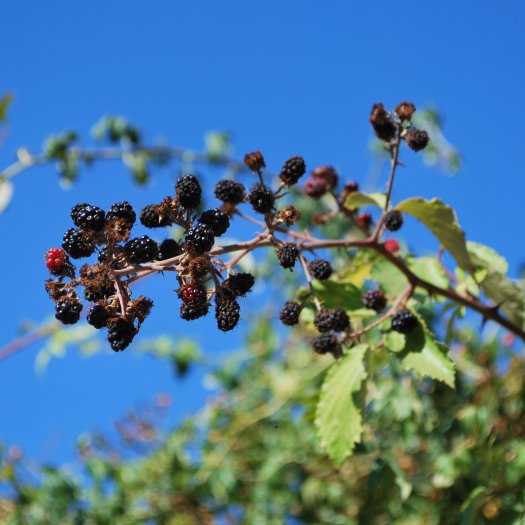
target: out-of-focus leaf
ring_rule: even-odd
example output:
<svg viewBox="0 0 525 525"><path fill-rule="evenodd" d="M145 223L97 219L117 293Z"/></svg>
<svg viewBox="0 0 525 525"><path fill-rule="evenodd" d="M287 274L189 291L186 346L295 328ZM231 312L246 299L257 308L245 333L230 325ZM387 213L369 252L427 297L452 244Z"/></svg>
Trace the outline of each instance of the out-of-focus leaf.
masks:
<svg viewBox="0 0 525 525"><path fill-rule="evenodd" d="M443 288L448 288L449 284L449 280L441 264L437 259L429 257L421 257L419 258L412 258L407 261L410 270L420 278L437 286Z"/></svg>
<svg viewBox="0 0 525 525"><path fill-rule="evenodd" d="M8 93L7 93L0 98L0 123L5 123L7 120L7 112L14 98L12 94Z"/></svg>
<svg viewBox="0 0 525 525"><path fill-rule="evenodd" d="M12 183L8 180L0 178L0 213L4 212L8 206L12 198L14 190Z"/></svg>
<svg viewBox="0 0 525 525"><path fill-rule="evenodd" d="M375 206L384 209L386 201L386 195L382 193L364 193L356 191L349 194L344 203L345 207L350 210L354 210L361 207L368 206Z"/></svg>

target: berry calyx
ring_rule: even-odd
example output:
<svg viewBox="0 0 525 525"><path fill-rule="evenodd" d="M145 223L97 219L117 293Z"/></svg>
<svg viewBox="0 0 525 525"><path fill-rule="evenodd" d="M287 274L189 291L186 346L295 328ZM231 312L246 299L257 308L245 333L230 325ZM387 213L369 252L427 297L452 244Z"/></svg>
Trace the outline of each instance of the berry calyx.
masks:
<svg viewBox="0 0 525 525"><path fill-rule="evenodd" d="M212 230L215 236L220 236L226 232L230 225L230 221L228 215L219 209L215 208L215 209L208 210L202 213L198 220L198 222L209 226Z"/></svg>
<svg viewBox="0 0 525 525"><path fill-rule="evenodd" d="M396 313L392 318L391 325L392 329L398 332L403 334L407 334L411 332L418 324L417 318L410 312L406 310L404 310Z"/></svg>
<svg viewBox="0 0 525 525"><path fill-rule="evenodd" d="M287 160L283 166L279 175L279 179L287 185L292 185L296 183L304 174L306 170L305 162L303 158L299 156L294 156Z"/></svg>
<svg viewBox="0 0 525 525"><path fill-rule="evenodd" d="M299 253L296 243L285 243L278 247L276 251L277 258L279 263L283 268L287 269L291 269L295 266Z"/></svg>
<svg viewBox="0 0 525 525"><path fill-rule="evenodd" d="M271 212L273 208L275 199L274 193L267 187L263 183L258 183L253 185L249 192L247 197L254 210L259 213L266 214Z"/></svg>
<svg viewBox="0 0 525 525"><path fill-rule="evenodd" d="M373 290L369 290L364 294L363 299L363 303L366 308L374 310L378 312L382 311L385 307L387 303L387 299L384 293L378 289Z"/></svg>
<svg viewBox="0 0 525 525"><path fill-rule="evenodd" d="M330 353L336 358L342 356L342 350L341 345L336 335L332 333L323 333L312 340L313 350L317 353L322 355L325 354Z"/></svg>
<svg viewBox="0 0 525 525"><path fill-rule="evenodd" d="M383 222L386 229L393 232L399 230L402 226L404 221L402 213L397 210L389 210L384 216Z"/></svg>
<svg viewBox="0 0 525 525"><path fill-rule="evenodd" d="M426 131L415 128L411 128L407 133L405 139L407 144L413 151L417 152L422 150L426 148L429 142L429 136Z"/></svg>
<svg viewBox="0 0 525 525"><path fill-rule="evenodd" d="M199 181L194 175L184 175L177 180L175 188L177 198L181 206L186 209L195 209L199 204L201 199L202 191Z"/></svg>
<svg viewBox="0 0 525 525"><path fill-rule="evenodd" d="M214 193L217 198L218 199L226 203L233 204L233 205L241 203L244 199L245 193L245 189L243 185L235 181L224 179L226 180L221 180L216 184Z"/></svg>
<svg viewBox="0 0 525 525"><path fill-rule="evenodd" d="M66 300L61 300L56 303L55 312L55 318L63 324L75 324L80 318L80 314L82 310L82 304L79 300L75 300L65 299Z"/></svg>
<svg viewBox="0 0 525 525"><path fill-rule="evenodd" d="M280 313L279 318L282 323L287 326L292 326L298 324L300 315L302 308L298 303L291 301L287 301L282 309Z"/></svg>
<svg viewBox="0 0 525 525"><path fill-rule="evenodd" d="M155 259L158 254L158 243L149 237L144 235L138 238L134 238L127 242L124 248L131 263L139 264L149 262Z"/></svg>
<svg viewBox="0 0 525 525"><path fill-rule="evenodd" d="M227 300L223 301L219 301L216 306L215 315L217 322L217 327L224 332L232 330L237 324L240 318L240 307L235 300Z"/></svg>
<svg viewBox="0 0 525 525"><path fill-rule="evenodd" d="M308 269L311 275L314 279L321 280L326 280L332 275L333 271L332 267L329 261L322 259L315 259L308 264Z"/></svg>

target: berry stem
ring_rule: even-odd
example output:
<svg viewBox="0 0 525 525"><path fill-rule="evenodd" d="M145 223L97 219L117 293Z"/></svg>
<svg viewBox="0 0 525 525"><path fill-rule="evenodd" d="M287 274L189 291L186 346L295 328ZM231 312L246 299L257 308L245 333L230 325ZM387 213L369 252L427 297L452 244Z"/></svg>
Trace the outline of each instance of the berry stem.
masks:
<svg viewBox="0 0 525 525"><path fill-rule="evenodd" d="M303 270L312 296L317 310L321 310L322 306L319 300L313 287L312 277L308 268L307 262L303 254L299 252L299 260Z"/></svg>

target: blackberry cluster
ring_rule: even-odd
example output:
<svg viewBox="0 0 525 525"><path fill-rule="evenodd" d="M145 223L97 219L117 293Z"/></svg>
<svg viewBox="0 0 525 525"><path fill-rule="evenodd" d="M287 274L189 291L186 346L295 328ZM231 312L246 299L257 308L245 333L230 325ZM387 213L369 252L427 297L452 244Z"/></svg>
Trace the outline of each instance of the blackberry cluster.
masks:
<svg viewBox="0 0 525 525"><path fill-rule="evenodd" d="M403 310L398 312L392 317L391 326L393 330L403 334L407 334L411 332L417 326L418 322L416 317L410 312L406 310Z"/></svg>
<svg viewBox="0 0 525 525"><path fill-rule="evenodd" d="M218 329L225 332L233 329L238 324L240 317L240 305L234 300L218 300L216 305L215 314Z"/></svg>
<svg viewBox="0 0 525 525"><path fill-rule="evenodd" d="M61 300L56 303L55 310L55 318L64 324L75 324L79 320L82 309L82 303L78 300L65 299L67 300Z"/></svg>
<svg viewBox="0 0 525 525"><path fill-rule="evenodd" d="M158 254L158 245L154 240L144 234L142 237L132 239L126 243L124 248L131 263L139 264L149 262L157 258Z"/></svg>
<svg viewBox="0 0 525 525"><path fill-rule="evenodd" d="M120 220L124 223L130 228L133 226L136 220L136 214L131 205L126 201L121 202L113 204L110 209L106 214L106 221Z"/></svg>
<svg viewBox="0 0 525 525"><path fill-rule="evenodd" d="M397 129L394 121L381 103L373 105L369 120L377 137L381 140L388 142L392 141L396 134Z"/></svg>
<svg viewBox="0 0 525 525"><path fill-rule="evenodd" d="M276 253L278 261L281 266L286 269L291 269L295 266L297 259L299 255L299 251L295 243L285 243L277 248Z"/></svg>
<svg viewBox="0 0 525 525"><path fill-rule="evenodd" d="M417 152L422 150L426 148L429 142L429 136L426 131L415 128L411 128L407 133L405 137L406 144L414 151Z"/></svg>
<svg viewBox="0 0 525 525"><path fill-rule="evenodd" d="M387 299L384 293L380 290L376 289L377 290L369 290L364 294L363 299L363 303L365 307L374 310L378 312L382 311L385 307L387 303Z"/></svg>
<svg viewBox="0 0 525 525"><path fill-rule="evenodd" d="M199 223L204 224L208 226L212 229L214 235L219 236L223 235L228 229L230 225L230 221L228 215L219 209L212 209L206 211L202 213L198 220Z"/></svg>
<svg viewBox="0 0 525 525"><path fill-rule="evenodd" d="M95 328L100 329L105 328L109 319L111 315L107 308L100 304L95 304L90 307L87 316L87 322Z"/></svg>
<svg viewBox="0 0 525 525"><path fill-rule="evenodd" d="M315 352L322 355L329 353L332 354L335 358L342 357L342 349L341 344L338 339L336 335L332 333L324 333L312 339L312 345Z"/></svg>
<svg viewBox="0 0 525 525"><path fill-rule="evenodd" d="M209 305L207 304L200 305L194 306L188 306L183 304L180 309L180 316L182 320L191 321L200 318L207 315L209 311Z"/></svg>
<svg viewBox="0 0 525 525"><path fill-rule="evenodd" d="M292 326L298 324L300 315L302 308L298 303L291 301L287 301L282 309L280 313L279 318L282 323L287 326Z"/></svg>
<svg viewBox="0 0 525 525"><path fill-rule="evenodd" d="M236 273L238 274L233 274L223 281L222 287L230 291L235 297L244 296L251 291L255 281L253 276L249 273Z"/></svg>
<svg viewBox="0 0 525 525"><path fill-rule="evenodd" d="M333 272L332 266L329 261L322 259L315 259L308 264L308 269L313 278L319 280L325 280L329 279Z"/></svg>
<svg viewBox="0 0 525 525"><path fill-rule="evenodd" d="M74 267L72 266L66 253L63 248L50 248L45 254L46 266L50 273L55 276L65 276L74 277Z"/></svg>
<svg viewBox="0 0 525 525"><path fill-rule="evenodd" d="M63 239L62 247L72 258L77 259L91 256L95 250L95 244L85 232L79 229L71 228L65 232Z"/></svg>
<svg viewBox="0 0 525 525"><path fill-rule="evenodd" d="M105 213L101 208L84 203L82 203L74 206L71 211L71 217L76 226L84 230L90 230L95 232L99 232L105 227L106 221Z"/></svg>
<svg viewBox="0 0 525 525"><path fill-rule="evenodd" d="M340 308L326 309L323 308L316 313L313 323L319 332L323 333L331 331L341 332L350 328L350 319L344 310Z"/></svg>
<svg viewBox="0 0 525 525"><path fill-rule="evenodd" d="M232 180L220 180L215 187L215 196L220 200L226 203L234 205L241 203L244 199L245 195L245 190L244 186L240 183L236 182Z"/></svg>
<svg viewBox="0 0 525 525"><path fill-rule="evenodd" d="M172 224L172 220L168 214L161 214L160 206L157 204L151 204L146 206L141 210L139 218L141 223L148 228L157 228L169 226Z"/></svg>
<svg viewBox="0 0 525 525"><path fill-rule="evenodd" d="M253 185L249 192L247 197L254 210L255 211L262 214L267 214L271 212L274 206L275 199L275 195L268 187L261 183L256 183L258 184Z"/></svg>
<svg viewBox="0 0 525 525"><path fill-rule="evenodd" d="M305 162L303 158L299 156L294 156L286 161L281 170L279 177L283 183L289 186L297 183L299 179L303 176L306 170Z"/></svg>
<svg viewBox="0 0 525 525"><path fill-rule="evenodd" d="M199 223L189 229L186 234L184 247L186 252L191 255L196 256L209 252L212 248L215 240L213 231L211 227L203 223Z"/></svg>
<svg viewBox="0 0 525 525"><path fill-rule="evenodd" d="M390 210L385 214L384 219L384 224L386 229L393 232L399 230L402 226L404 221L402 213L397 210Z"/></svg>
<svg viewBox="0 0 525 525"><path fill-rule="evenodd" d="M131 344L138 330L131 321L121 317L118 317L110 321L114 321L108 325L108 334L107 338L111 347L115 352L124 350Z"/></svg>
<svg viewBox="0 0 525 525"><path fill-rule="evenodd" d="M175 189L176 191L176 195L180 204L183 208L191 210L197 208L201 200L202 190L199 182L195 176L191 175L186 175L181 177L177 180Z"/></svg>
<svg viewBox="0 0 525 525"><path fill-rule="evenodd" d="M158 254L157 259L160 261L166 260L181 255L183 251L180 245L175 240L171 239L164 239L158 246Z"/></svg>

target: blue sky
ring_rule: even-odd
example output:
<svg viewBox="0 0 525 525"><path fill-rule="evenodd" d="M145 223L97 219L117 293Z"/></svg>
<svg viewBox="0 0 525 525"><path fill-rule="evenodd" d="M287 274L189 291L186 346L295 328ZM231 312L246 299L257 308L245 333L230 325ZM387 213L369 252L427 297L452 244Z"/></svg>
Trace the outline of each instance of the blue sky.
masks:
<svg viewBox="0 0 525 525"><path fill-rule="evenodd" d="M372 103L382 101L389 107L406 98L421 106L434 103L445 113L445 133L464 155L465 167L452 179L436 169L427 169L416 155L407 152L402 156L407 165L396 183L395 200L415 195L436 196L455 207L468 238L493 246L508 258L514 276L523 260L522 205L525 182L522 156L525 74L523 69L525 6L520 1L363 2L247 1L215 2L93 2L82 4L20 0L3 6L1 89L17 96L10 112L11 134L0 150L1 168L10 163L19 145L38 151L46 135L75 128L88 143L90 126L104 114L123 114L142 128L148 140L162 138L172 144L201 149L206 131L225 129L232 131L237 155L261 148L270 167L277 169L288 156L302 153L310 168L322 163L333 163L345 177L363 181L370 165L368 116ZM73 438L84 430L110 429L112 421L135 403L151 399L160 390L173 395L175 415L192 412L205 396L196 378L175 384L167 365L128 352L83 359L72 353L64 359L52 362L45 376L34 375L34 360L38 344L0 364L1 421L0 441L19 444L32 457L49 462L71 458ZM145 189L135 186L122 166L108 163L82 175L77 184L67 192L60 189L52 166L30 170L16 180L15 199L0 221L3 243L0 283L3 292L0 345L11 341L23 320L40 321L52 314L52 306L42 289L46 275L42 255L48 247L58 244L69 223L69 208L79 200L104 206L126 198L138 208L170 192L174 175L166 169ZM145 326L147 336L161 331L198 337L207 353L227 350L241 343L243 328L233 335L217 336L212 319L189 325L177 320L173 286L160 278L144 287L156 300L157 308ZM422 252L434 247L414 224L404 231Z"/></svg>

